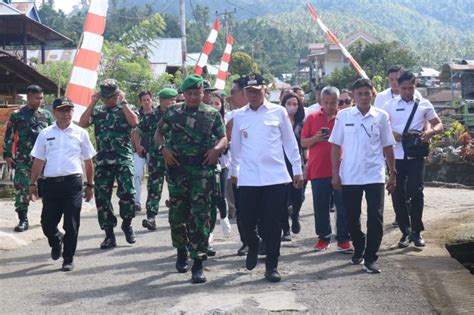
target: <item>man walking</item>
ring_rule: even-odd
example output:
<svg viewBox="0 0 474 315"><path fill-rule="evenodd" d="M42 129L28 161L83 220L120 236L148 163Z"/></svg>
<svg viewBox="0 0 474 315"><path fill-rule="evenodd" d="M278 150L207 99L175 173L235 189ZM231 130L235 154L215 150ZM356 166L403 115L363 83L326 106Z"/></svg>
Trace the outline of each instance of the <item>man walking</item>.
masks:
<svg viewBox="0 0 474 315"><path fill-rule="evenodd" d="M40 133L31 153L34 159L29 187L29 195L33 201L38 198L37 181L44 166L44 178L43 207L41 217L41 226L51 248L51 258L56 261L61 256L62 246L64 244L62 271L72 271L74 267L73 260L76 248L80 221L80 212L82 204L82 160L84 163L86 176L85 189L86 201L91 200L93 195L93 167L92 158L96 153L90 141L87 131L72 123L74 106L68 98L59 98L53 101L53 110L56 120L55 124L44 129ZM64 236L57 227L63 215Z"/></svg>
<svg viewBox="0 0 474 315"><path fill-rule="evenodd" d="M40 131L52 124L53 120L50 112L40 107L43 100L43 89L37 85L31 85L27 87L27 105L12 113L6 127L4 142L4 146L3 157L7 164L7 168L15 170L14 182L15 192L15 211L18 213L19 223L13 230L17 232L23 232L29 228L29 224L27 215L29 203L28 190L29 181L31 174L32 160L30 154ZM14 143L17 135L16 150L15 154L13 151Z"/></svg>
<svg viewBox="0 0 474 315"><path fill-rule="evenodd" d="M412 240L418 248L426 245L421 233L424 229L422 218L424 203L423 188L425 155L413 156L403 148L403 139L406 134L416 132L421 142L428 143L433 135L442 132L443 126L432 104L424 98L419 99L415 97L416 77L412 72L404 72L397 78L400 91L400 96L385 103L383 108L389 115L392 129L396 142L394 147L395 153L397 175L396 180L397 186L392 196L392 200L397 220L402 236L398 244L400 248L407 247ZM424 131L426 125L431 126Z"/></svg>
<svg viewBox="0 0 474 315"><path fill-rule="evenodd" d="M203 283L207 281L203 271L203 261L207 259L211 212L214 205L212 191L216 189L215 172L216 165L220 153L224 151L227 144L224 124L220 113L215 109L203 103L203 78L196 75L189 75L183 82L181 86L185 99L184 103L168 108L160 120L155 136L159 146L158 150L162 152L166 165L168 174L167 179L170 198L169 220L173 245L177 250L176 269L183 273L188 271L187 256L187 248L189 244L191 257L194 261L192 268L192 283Z"/></svg>
<svg viewBox="0 0 474 315"><path fill-rule="evenodd" d="M107 79L100 84L100 92L92 96L92 102L80 118L79 126L86 128L93 123L98 153L95 160L95 196L100 228L105 231L106 236L99 248L108 249L117 246L113 228L117 225L117 219L114 214L111 200L114 181L118 181L117 195L119 198L120 216L123 220L121 227L125 235L127 243L134 244L136 239L131 223L135 215L134 206L134 199L135 191L133 183L133 157L131 135L131 130L138 125L138 116L130 107L125 99L122 91L120 91L115 80ZM105 105L95 106L101 96Z"/></svg>
<svg viewBox="0 0 474 315"><path fill-rule="evenodd" d="M268 102L265 98L266 85L263 77L258 74L253 74L246 77L245 93L249 103L234 114L231 147L231 175L235 184L239 185L239 198L243 232L249 248L246 260L246 266L248 270L254 269L257 263L260 240L257 231L257 224L260 219L263 225L263 239L266 250L266 267L265 278L271 282L279 282L281 277L277 269L280 252L281 236L281 219L287 208L287 183L292 182L286 167L284 152L292 165L293 175L293 184L297 188L302 187L303 180L300 154L294 133L285 108Z"/></svg>
<svg viewBox="0 0 474 315"><path fill-rule="evenodd" d="M342 189L343 203L348 215L348 226L354 249L354 254L351 261L354 264L364 264L364 270L369 273L380 273L380 269L377 263L377 252L380 246L383 235L383 218L385 171L385 158L389 169L389 179L387 183L387 191L393 192L395 185L395 166L393 148L394 140L390 127L387 112L371 106L373 95L373 83L367 79L359 79L354 82L352 90L356 106L341 111L337 114L335 124L329 140L332 145L331 159L332 169L332 184L335 189ZM360 220L362 197L364 193L367 203L367 236L362 232Z"/></svg>

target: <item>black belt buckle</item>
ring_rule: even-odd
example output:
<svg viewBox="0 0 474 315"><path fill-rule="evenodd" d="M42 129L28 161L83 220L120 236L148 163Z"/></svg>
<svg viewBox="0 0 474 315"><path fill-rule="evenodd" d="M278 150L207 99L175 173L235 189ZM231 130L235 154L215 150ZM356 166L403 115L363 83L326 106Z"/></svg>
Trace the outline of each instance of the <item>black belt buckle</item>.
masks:
<svg viewBox="0 0 474 315"><path fill-rule="evenodd" d="M69 179L78 177L82 176L79 174L73 174L71 175L55 177L47 177L46 180L51 182L58 183L64 182Z"/></svg>

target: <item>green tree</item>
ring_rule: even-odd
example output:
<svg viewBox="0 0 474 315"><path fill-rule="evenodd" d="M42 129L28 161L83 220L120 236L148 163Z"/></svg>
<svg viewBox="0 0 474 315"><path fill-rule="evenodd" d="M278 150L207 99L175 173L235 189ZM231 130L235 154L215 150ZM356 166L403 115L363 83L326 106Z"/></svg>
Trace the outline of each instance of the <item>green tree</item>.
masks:
<svg viewBox="0 0 474 315"><path fill-rule="evenodd" d="M66 61L49 61L44 64L39 64L36 66L36 70L54 82L55 82L58 87L57 97L59 97L61 93L60 94L60 89L66 89L68 83L71 75L72 69L72 64Z"/></svg>
<svg viewBox="0 0 474 315"><path fill-rule="evenodd" d="M252 60L251 56L244 52L239 51L232 54L232 60L230 66L230 70L229 68L230 73L244 76L252 72L258 72L258 67L256 63Z"/></svg>
<svg viewBox="0 0 474 315"><path fill-rule="evenodd" d="M166 26L164 20L160 14L156 13L148 18L141 21L141 22L134 26L123 35L121 39L121 44L125 46L129 47L133 50L135 54L138 54L146 56L149 51L149 46L152 42L160 37L164 32Z"/></svg>

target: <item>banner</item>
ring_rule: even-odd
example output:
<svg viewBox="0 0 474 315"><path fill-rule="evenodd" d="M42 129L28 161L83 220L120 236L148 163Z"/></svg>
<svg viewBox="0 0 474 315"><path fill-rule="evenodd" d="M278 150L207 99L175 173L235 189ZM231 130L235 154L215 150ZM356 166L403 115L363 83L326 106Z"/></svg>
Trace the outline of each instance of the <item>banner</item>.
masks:
<svg viewBox="0 0 474 315"><path fill-rule="evenodd" d="M222 90L225 88L225 82L227 78L229 65L231 59L231 55L233 42L233 38L230 34L227 38L227 42L225 47L220 66L218 71L217 78L216 82L214 87L217 89Z"/></svg>
<svg viewBox="0 0 474 315"><path fill-rule="evenodd" d="M202 75L203 68L207 65L208 58L211 53L213 48L213 44L214 44L218 35L219 29L220 28L219 24L219 20L217 17L216 19L209 35L204 45L194 70L194 74L198 75Z"/></svg>

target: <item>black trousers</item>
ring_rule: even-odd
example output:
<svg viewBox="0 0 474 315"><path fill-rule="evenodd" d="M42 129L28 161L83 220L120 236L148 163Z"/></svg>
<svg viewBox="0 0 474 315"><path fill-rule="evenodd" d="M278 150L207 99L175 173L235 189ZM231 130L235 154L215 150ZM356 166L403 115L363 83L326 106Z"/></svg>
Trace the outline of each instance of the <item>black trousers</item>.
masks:
<svg viewBox="0 0 474 315"><path fill-rule="evenodd" d="M80 224L80 212L82 204L82 180L80 175L76 176L73 175L62 178L46 178L44 185L43 202L43 207L41 217L41 224L44 235L48 238L49 245L52 247L56 246L63 240L64 247L63 250L63 257L65 261L72 261L77 245L78 232ZM63 228L65 232L64 237L59 231L57 227L63 215Z"/></svg>
<svg viewBox="0 0 474 315"><path fill-rule="evenodd" d="M422 220L422 216L424 205L424 196L423 192L424 184L424 158L412 159L396 160L396 168L397 172L396 181L396 188L392 196L393 205L399 227L402 233L407 233L411 227L412 232L420 232L424 230L424 226Z"/></svg>
<svg viewBox="0 0 474 315"><path fill-rule="evenodd" d="M287 186L287 205L292 207L292 214L291 216L292 220L299 218L299 214L302 206L304 193L303 188L298 188L298 189L293 186L293 183L288 183ZM289 212L287 211L283 213L282 222L282 226L283 232L289 232L290 228L289 219Z"/></svg>
<svg viewBox="0 0 474 315"><path fill-rule="evenodd" d="M368 262L374 262L379 258L376 254L379 249L383 235L383 219L384 197L384 183L376 183L378 184L356 185L342 185L342 192L343 203L348 215L348 227L354 248L354 256L363 257ZM360 219L362 198L364 191L367 204L367 236L362 232Z"/></svg>
<svg viewBox="0 0 474 315"><path fill-rule="evenodd" d="M247 242L245 238L245 234L243 230L241 215L240 209L240 205L239 188L234 184L232 184L232 186L234 197L234 204L236 211L235 216L236 214L236 220L240 239L243 245L248 245ZM257 226L258 224L258 232L259 236L263 239L263 232L264 228L263 225L262 220L259 220Z"/></svg>
<svg viewBox="0 0 474 315"><path fill-rule="evenodd" d="M260 186L243 186L239 187L239 204L242 222L242 226L245 238L250 249L258 249L260 239L258 234L261 233L266 249L266 265L267 269L276 268L278 264L278 258L280 254L281 236L282 227L281 226L281 221L284 211L287 211L287 189L286 184L276 184L278 185ZM257 227L259 220L263 228L263 231Z"/></svg>

